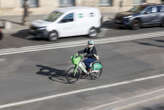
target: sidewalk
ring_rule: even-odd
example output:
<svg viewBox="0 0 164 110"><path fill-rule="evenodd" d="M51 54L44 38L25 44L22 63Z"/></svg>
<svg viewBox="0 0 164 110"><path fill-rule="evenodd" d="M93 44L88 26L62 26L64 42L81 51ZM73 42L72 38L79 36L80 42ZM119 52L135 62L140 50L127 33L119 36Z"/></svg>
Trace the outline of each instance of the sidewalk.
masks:
<svg viewBox="0 0 164 110"><path fill-rule="evenodd" d="M28 17L27 21L27 25L21 25L21 22L22 16L1 16L0 19L0 25L2 26L3 21L5 21L6 27L5 29L2 29L4 33L14 33L21 30L28 29L30 24L31 24L32 21L39 19L43 19L46 15L32 15ZM116 13L103 13L102 16L103 14L104 21L110 20L114 18L115 14Z"/></svg>
<svg viewBox="0 0 164 110"><path fill-rule="evenodd" d="M4 20L5 24L5 26L7 27L2 29L4 33L14 33L20 30L22 30L27 29L32 21L39 19L44 18L45 15L31 15L29 18L28 16L27 23L26 25L22 25L21 22L22 16L1 16L0 18L1 26L4 24L2 24Z"/></svg>

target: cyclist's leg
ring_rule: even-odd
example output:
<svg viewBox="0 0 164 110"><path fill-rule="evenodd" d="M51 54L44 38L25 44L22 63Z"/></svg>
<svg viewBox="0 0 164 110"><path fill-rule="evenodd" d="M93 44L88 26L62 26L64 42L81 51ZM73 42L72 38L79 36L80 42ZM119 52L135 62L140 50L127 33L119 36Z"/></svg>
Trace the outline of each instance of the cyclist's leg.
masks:
<svg viewBox="0 0 164 110"><path fill-rule="evenodd" d="M88 69L90 64L89 62L89 58L88 58L83 61L86 66L86 69Z"/></svg>
<svg viewBox="0 0 164 110"><path fill-rule="evenodd" d="M86 66L87 70L91 69L90 68L90 64L95 61L96 61L96 59L88 58L84 60L84 62Z"/></svg>

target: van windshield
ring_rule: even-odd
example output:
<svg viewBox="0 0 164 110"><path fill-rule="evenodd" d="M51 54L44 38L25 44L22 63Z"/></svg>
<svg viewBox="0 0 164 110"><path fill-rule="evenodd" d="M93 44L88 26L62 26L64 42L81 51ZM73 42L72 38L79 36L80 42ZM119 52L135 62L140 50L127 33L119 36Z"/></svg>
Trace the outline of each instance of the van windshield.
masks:
<svg viewBox="0 0 164 110"><path fill-rule="evenodd" d="M53 22L57 20L63 13L62 13L58 11L55 11L51 13L46 17L45 21Z"/></svg>

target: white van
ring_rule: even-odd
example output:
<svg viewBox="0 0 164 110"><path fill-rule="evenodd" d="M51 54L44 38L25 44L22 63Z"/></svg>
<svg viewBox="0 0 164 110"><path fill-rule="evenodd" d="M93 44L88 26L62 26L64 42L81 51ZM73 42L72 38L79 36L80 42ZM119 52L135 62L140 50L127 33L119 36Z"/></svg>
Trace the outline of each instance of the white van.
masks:
<svg viewBox="0 0 164 110"><path fill-rule="evenodd" d="M98 32L99 29L100 31L101 23L101 19L102 17L100 12L97 8L87 7L69 7L67 8L60 8L54 11L47 16L46 19L42 20L37 20L33 22L32 23L30 29L30 33L33 34L38 37L43 37L47 38L51 41L57 40L57 38L62 37L74 36L81 35L87 35L91 37L96 37Z"/></svg>

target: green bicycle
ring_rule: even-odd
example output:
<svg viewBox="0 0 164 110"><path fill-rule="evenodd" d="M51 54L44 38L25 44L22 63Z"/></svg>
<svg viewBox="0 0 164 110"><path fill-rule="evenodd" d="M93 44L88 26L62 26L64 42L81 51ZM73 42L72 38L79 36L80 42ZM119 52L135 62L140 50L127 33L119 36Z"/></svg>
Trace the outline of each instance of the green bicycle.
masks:
<svg viewBox="0 0 164 110"><path fill-rule="evenodd" d="M83 61L84 58L83 55L78 54L74 54L71 58L71 60L73 65L70 66L66 71L66 76L65 74L67 82L70 84L74 83L80 79L82 75L88 75L86 76L90 77L90 79L94 80L98 78L100 78L100 77L102 74L103 70L103 66L100 61L93 62L90 66L91 67L91 71L90 72L88 71L87 70L85 65Z"/></svg>

